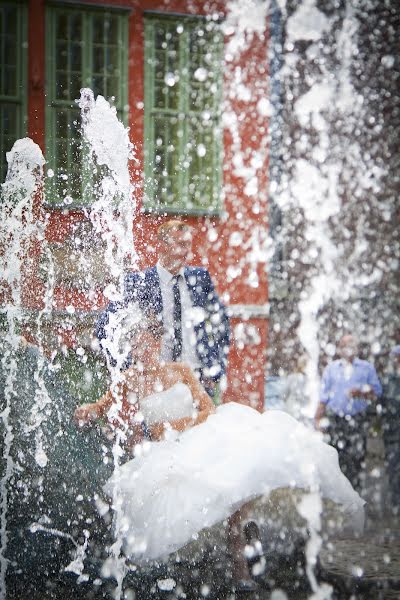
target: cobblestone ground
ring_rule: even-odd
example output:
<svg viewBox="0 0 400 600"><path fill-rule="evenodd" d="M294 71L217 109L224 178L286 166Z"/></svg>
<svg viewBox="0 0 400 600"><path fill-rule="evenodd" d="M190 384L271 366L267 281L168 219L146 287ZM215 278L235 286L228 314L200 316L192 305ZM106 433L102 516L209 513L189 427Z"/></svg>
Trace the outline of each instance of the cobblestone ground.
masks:
<svg viewBox="0 0 400 600"><path fill-rule="evenodd" d="M239 600L244 599L263 600L316 600L320 596L313 596L305 571L304 546L298 544L289 556L266 553L261 565L260 574L254 577L258 584L258 590L248 593L235 591L231 581L229 557L223 553L217 557L207 557L199 563L192 565L185 563L127 574L121 600L169 600L181 598L188 600ZM365 533L357 539L338 537L324 543L315 572L320 586L328 584L332 587L331 600L400 600L400 523L398 519L388 518L378 520L374 518L369 520ZM33 573L31 586L19 585L17 579L9 588L7 600L113 600L116 582L98 580L95 586L92 580L87 584L78 584L75 575L64 574L50 578L46 581L36 581ZM256 563L256 571L260 564Z"/></svg>
<svg viewBox="0 0 400 600"><path fill-rule="evenodd" d="M124 584L123 600L170 600L180 598L188 600L237 600L249 598L253 600L308 600L313 596L305 571L304 547L298 544L289 556L266 553L259 575L255 577L258 584L258 590L250 593L236 592L232 586L229 557L223 553L217 558L209 557L194 565L186 563L128 574ZM332 587L331 600L400 600L400 523L398 519L370 519L364 535L358 538L337 537L324 544L320 553L319 563L315 570L319 585L328 584ZM29 585L17 578L8 586L7 600L113 600L116 582L105 580L78 584L76 576L69 574L54 575L45 581L38 579L33 572Z"/></svg>
<svg viewBox="0 0 400 600"><path fill-rule="evenodd" d="M400 599L400 522L398 518L387 518L369 519L365 533L357 539L336 538L324 545L320 554L320 577L333 584L338 598L383 599L387 600Z"/></svg>

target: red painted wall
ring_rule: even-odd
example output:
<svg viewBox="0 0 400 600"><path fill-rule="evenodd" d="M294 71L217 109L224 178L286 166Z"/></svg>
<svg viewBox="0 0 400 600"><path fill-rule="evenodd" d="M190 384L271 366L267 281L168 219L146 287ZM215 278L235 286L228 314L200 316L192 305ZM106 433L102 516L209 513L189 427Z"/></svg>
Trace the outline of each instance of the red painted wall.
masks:
<svg viewBox="0 0 400 600"><path fill-rule="evenodd" d="M268 121L258 110L258 102L268 97L267 72L267 45L266 36L259 37L255 35L245 50L226 61L224 88L224 114L234 116L224 129L224 215L220 217L190 217L186 220L193 226L195 256L192 264L202 264L210 270L219 293L228 305L253 305L264 306L267 302L267 284L265 250L250 242L257 232L261 246L267 230L268 172ZM177 0L173 1L145 0L107 0L107 4L128 6L132 9L129 28L129 73L130 137L136 148L139 164L132 167L132 179L136 184L135 200L137 208L133 229L141 268L155 263L155 232L158 224L166 218L146 215L141 212L142 199L144 62L143 25L143 10L198 14L225 13L226 1ZM249 323L259 331L259 343L242 347L233 340L230 356L228 386L224 399L232 399L262 407L264 395L264 371L266 358L267 330L267 319L251 317ZM44 149L45 129L45 6L44 0L29 0L29 112L28 135ZM49 241L61 241L67 237L73 224L85 217L80 211L53 211L48 214L47 236ZM54 300L59 309L71 304L83 310L90 310L93 300L81 293L55 289ZM252 270L258 274L258 284L248 282L248 278ZM249 173L256 185L256 189L248 189ZM243 320L235 317L232 321L233 331ZM96 303L104 303L101 296L96 296ZM39 299L32 291L33 304Z"/></svg>

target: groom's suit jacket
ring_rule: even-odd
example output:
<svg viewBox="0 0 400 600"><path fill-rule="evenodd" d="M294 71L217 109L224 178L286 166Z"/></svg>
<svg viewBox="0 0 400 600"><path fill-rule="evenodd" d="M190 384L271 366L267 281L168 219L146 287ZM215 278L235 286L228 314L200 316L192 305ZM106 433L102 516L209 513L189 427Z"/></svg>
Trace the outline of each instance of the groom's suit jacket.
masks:
<svg viewBox="0 0 400 600"><path fill-rule="evenodd" d="M184 267L184 278L189 291L193 307L198 313L194 326L196 337L196 353L204 375L217 381L226 373L227 358L229 347L230 334L229 319L225 308L217 295L209 273L206 269L198 267ZM163 303L160 282L156 267L152 267L140 272L129 273L125 279L124 302L120 303L111 303L100 317L96 327L96 335L100 341L106 338L105 327L108 322L108 316L110 312L115 312L121 308L128 309L129 305L137 303L142 310L152 309L155 313L163 316Z"/></svg>

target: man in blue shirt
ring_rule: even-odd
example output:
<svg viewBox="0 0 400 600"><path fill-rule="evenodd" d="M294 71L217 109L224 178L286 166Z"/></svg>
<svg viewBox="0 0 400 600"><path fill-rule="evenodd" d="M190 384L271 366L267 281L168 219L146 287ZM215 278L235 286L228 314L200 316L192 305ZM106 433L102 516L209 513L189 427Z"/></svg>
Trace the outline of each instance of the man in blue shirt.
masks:
<svg viewBox="0 0 400 600"><path fill-rule="evenodd" d="M338 343L338 352L340 359L334 361L325 368L322 378L320 401L315 418L317 429L325 429L330 437L330 443L338 450L340 466L343 472L358 491L362 489L364 461L365 457L368 428L368 422L366 414L369 403L382 395L382 388L374 367L371 363L357 358L358 346L356 338L351 335L344 335Z"/></svg>

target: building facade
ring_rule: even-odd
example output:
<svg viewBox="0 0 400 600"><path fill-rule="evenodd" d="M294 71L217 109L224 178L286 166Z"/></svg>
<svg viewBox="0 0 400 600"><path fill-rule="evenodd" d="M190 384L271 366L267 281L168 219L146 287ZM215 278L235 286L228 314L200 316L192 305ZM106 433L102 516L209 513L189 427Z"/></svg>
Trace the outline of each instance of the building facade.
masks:
<svg viewBox="0 0 400 600"><path fill-rule="evenodd" d="M225 399L245 402L261 409L264 404L264 382L267 340L267 290L268 84L267 17L264 9L246 29L241 26L239 5L213 0L135 0L81 1L0 1L0 25L2 74L0 97L0 168L3 182L6 174L6 154L16 139L28 136L41 147L46 160L42 206L46 216L46 237L56 265L49 336L57 344L82 345L79 332L90 331L98 313L107 302L103 294L106 281L97 257L92 261L91 286L84 286L76 268L76 236L85 236L90 228L87 214L93 200L94 181L82 171L84 149L80 136L80 112L76 102L82 88L87 86L113 103L119 118L128 128L136 159L131 166L135 211L132 226L138 259L135 269L156 263L155 234L159 224L174 215L184 219L194 228L194 264L207 266L231 315L233 334ZM42 304L43 286L33 273L24 295L24 307L33 314ZM96 251L88 243L84 251L96 257Z"/></svg>

